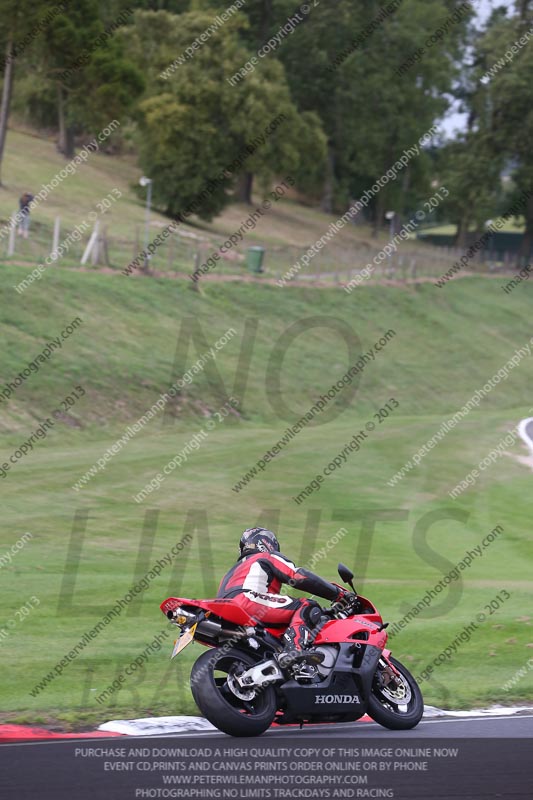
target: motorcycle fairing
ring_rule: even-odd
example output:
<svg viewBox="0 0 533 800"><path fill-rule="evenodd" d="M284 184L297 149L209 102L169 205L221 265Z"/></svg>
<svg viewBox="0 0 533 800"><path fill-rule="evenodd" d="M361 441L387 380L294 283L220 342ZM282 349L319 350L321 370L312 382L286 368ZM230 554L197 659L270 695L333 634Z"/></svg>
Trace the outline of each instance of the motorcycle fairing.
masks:
<svg viewBox="0 0 533 800"><path fill-rule="evenodd" d="M360 616L343 620L332 620L326 623L319 631L315 640L315 645L329 645L333 643L348 642L352 643L357 640L364 641L371 645L382 648L387 640L387 636L384 630L381 630L381 617L378 615L368 615L363 618Z"/></svg>
<svg viewBox="0 0 533 800"><path fill-rule="evenodd" d="M354 667L353 644L343 643L340 647L336 662L330 673L321 682L304 685L293 679L288 680L279 687L279 691L285 701L284 715L277 721L283 724L295 721L310 721L328 716L343 715L353 715L355 720L366 711L372 681L381 653L381 649L367 645L359 667ZM344 697L351 700L344 701Z"/></svg>
<svg viewBox="0 0 533 800"><path fill-rule="evenodd" d="M254 621L244 610L230 600L222 599L203 600L184 598L179 598L169 597L160 606L161 611L166 615L168 611L173 611L179 607L184 606L190 606L207 611L211 611L215 615L238 625L253 625Z"/></svg>
<svg viewBox="0 0 533 800"><path fill-rule="evenodd" d="M241 626L249 626L254 627L257 625L257 621L232 600L222 598L206 600L201 600L185 598L176 598L172 597L166 599L160 606L161 611L166 615L168 611L173 611L180 607L193 607L206 611L210 611L213 615L233 624ZM264 626L265 630L276 637L280 637L288 625L271 627L265 623Z"/></svg>
<svg viewBox="0 0 533 800"><path fill-rule="evenodd" d="M368 634L369 643L376 646L383 646L387 639L386 634L379 633L378 629L382 623L382 618L369 600L361 596L360 601L365 613L343 620L330 620L320 630L316 638L316 644L330 644L334 642L351 642L360 634ZM173 611L181 606L197 608L211 613L221 619L236 625L253 627L257 626L257 620L251 616L232 600L221 598L204 600L170 597L163 601L160 606L161 611L166 615L168 611ZM270 626L265 622L262 627L277 639L281 636L287 626Z"/></svg>

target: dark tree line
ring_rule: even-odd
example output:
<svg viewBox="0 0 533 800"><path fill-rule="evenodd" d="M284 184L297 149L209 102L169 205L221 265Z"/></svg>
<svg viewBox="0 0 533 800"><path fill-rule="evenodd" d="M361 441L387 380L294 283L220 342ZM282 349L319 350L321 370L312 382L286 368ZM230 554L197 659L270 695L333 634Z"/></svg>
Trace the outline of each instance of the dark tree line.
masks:
<svg viewBox="0 0 533 800"><path fill-rule="evenodd" d="M142 169L154 179L154 199L161 209L175 216L197 198L212 177L234 161L241 166L226 174L226 185L208 195L198 214L209 220L233 197L250 202L252 190L266 188L281 172L294 175L303 200L320 204L326 212L342 211L369 187L457 101L468 115L467 129L452 141L436 141L375 197L369 211L377 230L387 209L395 209L400 220L430 195L432 180L446 183L451 193L440 213L456 225L459 244L473 227L481 230L487 218L507 208L513 195L533 188L533 45L526 44L487 80L487 74L517 40L533 27L532 0L523 0L497 10L481 31L461 0L395 0L388 9L383 0L332 0L320 3L303 16L294 0L258 0L246 3L213 29L213 20L231 7L214 0L74 1L0 0L0 48L3 53L0 113L0 169L10 109L37 126L56 130L59 150L72 158L77 138L96 132L116 117L133 139ZM302 20L261 59L256 53L296 15ZM526 209L526 248L533 243L533 199ZM254 68L233 86L228 80L255 57ZM241 157L248 143L264 135L265 141L247 159ZM285 123L265 137L268 123L282 113ZM194 42L201 42L191 57L184 55ZM504 171L511 179L502 183Z"/></svg>

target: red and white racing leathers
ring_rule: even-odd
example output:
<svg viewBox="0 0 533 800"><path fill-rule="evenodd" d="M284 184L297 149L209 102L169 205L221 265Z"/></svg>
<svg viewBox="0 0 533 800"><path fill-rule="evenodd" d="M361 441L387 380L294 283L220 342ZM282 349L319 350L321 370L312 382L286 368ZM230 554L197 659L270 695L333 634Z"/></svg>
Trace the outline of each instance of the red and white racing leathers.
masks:
<svg viewBox="0 0 533 800"><path fill-rule="evenodd" d="M336 600L344 591L304 568L298 568L288 559L280 553L260 553L243 557L226 573L219 586L218 597L231 599L259 622L269 626L290 626L284 635L285 641L299 651L309 640L310 636L306 618L308 609L313 604L307 599L295 599L279 593L282 584L289 584L298 590L307 592L329 600Z"/></svg>

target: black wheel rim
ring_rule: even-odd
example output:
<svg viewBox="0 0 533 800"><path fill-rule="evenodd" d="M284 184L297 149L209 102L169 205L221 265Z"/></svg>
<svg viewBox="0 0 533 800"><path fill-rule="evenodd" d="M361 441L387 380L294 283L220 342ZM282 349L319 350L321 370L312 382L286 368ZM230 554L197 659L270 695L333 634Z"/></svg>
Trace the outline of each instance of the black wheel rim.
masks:
<svg viewBox="0 0 533 800"><path fill-rule="evenodd" d="M250 665L236 660L229 657L221 657L213 666L213 677L215 686L220 695L231 709L243 715L252 716L257 716L262 714L266 710L267 704L267 699L265 691L258 690L253 697L238 697L232 689L233 682L232 677L236 670L240 668L249 669Z"/></svg>

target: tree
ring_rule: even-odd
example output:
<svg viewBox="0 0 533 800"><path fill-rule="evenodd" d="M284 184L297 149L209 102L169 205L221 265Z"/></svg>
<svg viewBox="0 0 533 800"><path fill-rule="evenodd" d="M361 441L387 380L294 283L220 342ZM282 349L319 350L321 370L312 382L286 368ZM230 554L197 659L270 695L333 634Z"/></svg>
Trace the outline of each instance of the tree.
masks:
<svg viewBox="0 0 533 800"><path fill-rule="evenodd" d="M15 67L16 62L24 52L27 46L31 45L34 36L39 36L38 24L42 23L50 9L50 3L44 2L28 2L28 0L4 0L0 25L0 48L4 55L1 64L3 73L2 98L0 104L0 186L1 184L1 170L7 133L7 128L11 104Z"/></svg>
<svg viewBox="0 0 533 800"><path fill-rule="evenodd" d="M524 205L525 233L522 244L522 250L525 256L529 256L533 248L533 152L531 145L533 138L533 50L527 42L514 53L510 49L533 25L533 11L531 2L516 3L516 13L512 16L494 15L482 37L477 42L474 72L475 88L471 103L479 130L489 131L493 152L513 166L512 174L517 192L523 197L525 192L532 194ZM510 58L505 58L505 53L511 53Z"/></svg>
<svg viewBox="0 0 533 800"><path fill-rule="evenodd" d="M252 176L256 176L264 188L277 173L296 171L306 155L302 150L302 142L306 141L319 165L322 139L317 117L299 115L291 99L282 66L276 60L261 65L261 70L233 86L226 79L236 73L250 56L240 42L239 33L244 20L236 15L172 72L167 69L213 22L212 14L194 11L176 17L167 13L137 12L135 28L123 33L129 55L147 76L147 92L139 107L139 146L141 167L154 180L154 200L170 214L178 216L193 204L200 217L209 219L219 212L229 200L228 192L240 183L241 199L250 200ZM266 133L269 124L277 118L282 120L274 131ZM247 146L262 137L262 141L247 156Z"/></svg>
<svg viewBox="0 0 533 800"><path fill-rule="evenodd" d="M257 55L258 50L285 26L290 17L296 21L294 31L283 36L276 49L260 59L254 77L272 74L276 64L283 64L292 102L298 110L300 118L291 124L296 125L301 143L305 145L299 165L294 171L300 191L316 195L318 185L324 182L328 164L326 125L324 119L324 110L329 100L327 83L322 72L328 64L324 49L332 31L340 30L338 4L321 4L315 8L310 4L310 14L302 16L298 4L290 0L262 0L256 3L246 3L241 10L241 14L248 22L238 30L239 41L245 50L239 67L252 57ZM192 0L192 7L208 11L214 16L220 8L216 0ZM249 176L243 175L240 196L249 196ZM302 55L305 61L304 67L295 63ZM340 5L349 6L348 0L340 0ZM311 61L312 72L306 68ZM253 82L250 77L245 80Z"/></svg>
<svg viewBox="0 0 533 800"><path fill-rule="evenodd" d="M99 16L99 3L95 0L76 0L76 4L70 4L54 19L45 32L41 55L45 75L56 91L59 134L59 150L70 159L74 153L74 136L77 131L98 128L127 112L144 88L144 81L141 74L134 65L123 57L120 45L116 37L106 32Z"/></svg>
<svg viewBox="0 0 533 800"><path fill-rule="evenodd" d="M455 246L463 248L467 245L469 228L473 225L479 235L484 229L484 224L493 213L501 197L501 181L500 176L503 163L502 154L495 151L490 135L486 131L472 130L446 145L440 150L438 168L440 179L450 193L443 204L443 209L457 228Z"/></svg>
<svg viewBox="0 0 533 800"><path fill-rule="evenodd" d="M323 208L329 211L335 206L343 207L381 177L406 147L416 143L419 138L447 108L446 94L450 91L457 74L457 63L467 23L467 16L450 26L447 35L426 49L423 57L401 75L396 72L407 58L427 41L441 22L447 19L461 3L447 0L406 0L388 15L382 13L390 5L374 0L366 0L364 7L349 0L339 0L335 3L320 4L278 50L277 55L285 66L292 95L301 109L317 111L328 137L329 171L324 187ZM400 212L412 207L418 197L427 192L429 182L423 157L413 162L404 173L401 184L391 184L377 195L373 211L376 229L381 224L383 211L388 205ZM277 0L275 7L286 15L293 9L290 0Z"/></svg>

